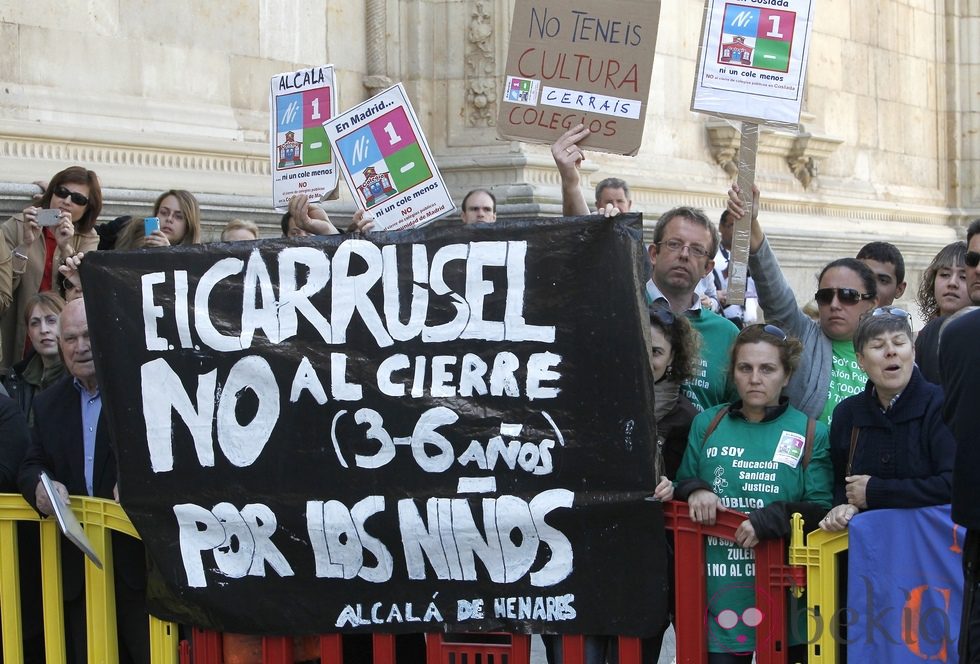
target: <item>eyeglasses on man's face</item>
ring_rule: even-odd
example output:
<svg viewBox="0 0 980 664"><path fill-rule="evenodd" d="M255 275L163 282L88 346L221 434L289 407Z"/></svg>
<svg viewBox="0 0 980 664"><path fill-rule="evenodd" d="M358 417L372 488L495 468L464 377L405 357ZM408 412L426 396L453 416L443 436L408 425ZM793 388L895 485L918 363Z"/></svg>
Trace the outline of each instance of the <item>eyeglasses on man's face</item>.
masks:
<svg viewBox="0 0 980 664"><path fill-rule="evenodd" d="M703 246L696 244L687 244L677 239L670 239L656 244L659 250L664 250L673 254L680 254L686 247L692 257L702 259L708 256L708 250Z"/></svg>

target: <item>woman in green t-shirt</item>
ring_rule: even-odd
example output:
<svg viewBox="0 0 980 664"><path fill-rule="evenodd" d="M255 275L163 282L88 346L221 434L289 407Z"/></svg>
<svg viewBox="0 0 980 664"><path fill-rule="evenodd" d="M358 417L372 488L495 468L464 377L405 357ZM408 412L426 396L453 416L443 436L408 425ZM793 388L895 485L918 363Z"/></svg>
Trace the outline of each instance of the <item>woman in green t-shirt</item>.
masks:
<svg viewBox="0 0 980 664"><path fill-rule="evenodd" d="M754 547L761 540L788 536L790 514L801 511L810 524L819 521L831 504L832 472L827 428L790 405L782 393L799 361L803 345L774 325L756 325L745 328L734 341L731 353L730 375L739 397L735 402L710 409L695 417L673 495L688 502L692 521L713 526L719 511L746 512L746 518L735 532L735 541L707 537L706 547L710 664L750 663L755 646L755 627L765 619L766 607L756 607ZM791 634L791 642L805 643L805 626L796 625Z"/></svg>

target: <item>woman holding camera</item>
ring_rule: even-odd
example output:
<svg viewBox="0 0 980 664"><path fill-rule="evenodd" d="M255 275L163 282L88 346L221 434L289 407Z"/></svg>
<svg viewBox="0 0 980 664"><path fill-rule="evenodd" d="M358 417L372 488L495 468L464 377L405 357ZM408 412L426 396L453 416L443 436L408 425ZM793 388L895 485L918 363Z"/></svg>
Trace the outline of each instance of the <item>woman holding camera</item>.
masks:
<svg viewBox="0 0 980 664"><path fill-rule="evenodd" d="M2 338L2 355L0 365L4 370L23 357L27 338L24 309L29 298L39 292L55 289L59 266L65 258L79 252L95 250L99 243L94 227L102 207L102 193L97 174L80 166L72 166L56 174L51 180L40 201L40 206L28 206L21 215L8 219L2 226L5 248L10 254L9 261L3 262L4 257L0 256L0 263L10 266L11 301L0 319L0 334ZM0 292L3 288L4 275L0 274ZM4 304L0 293L0 308Z"/></svg>
<svg viewBox="0 0 980 664"><path fill-rule="evenodd" d="M193 194L185 190L168 190L160 195L155 201L152 216L159 220L159 226L154 229L147 227L143 219L131 219L121 232L114 248L121 250L196 244L201 243L201 224L199 203Z"/></svg>

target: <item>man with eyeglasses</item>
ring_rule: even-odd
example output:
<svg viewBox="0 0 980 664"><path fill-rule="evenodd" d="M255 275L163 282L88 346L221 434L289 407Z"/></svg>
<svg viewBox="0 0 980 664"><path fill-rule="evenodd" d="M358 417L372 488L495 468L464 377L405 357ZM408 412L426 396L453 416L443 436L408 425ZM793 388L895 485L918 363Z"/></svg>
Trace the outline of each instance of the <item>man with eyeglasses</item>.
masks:
<svg viewBox="0 0 980 664"><path fill-rule="evenodd" d="M939 347L939 366L941 381L945 394L944 417L958 443L953 468L952 511L953 520L967 529L963 550L964 592L959 641L960 662L980 662L980 598L977 593L980 582L980 484L976 475L980 464L980 376L977 370L980 363L980 310L958 315L941 329ZM967 232L967 290L973 304L980 305L980 218L969 224Z"/></svg>
<svg viewBox="0 0 980 664"><path fill-rule="evenodd" d="M968 226L967 235L967 252L965 256L967 293L973 305L980 305L980 219L976 219Z"/></svg>
<svg viewBox="0 0 980 664"><path fill-rule="evenodd" d="M701 210L689 207L678 207L664 213L655 225L653 241L648 250L654 268L646 289L648 303L664 302L676 314L686 314L702 338L699 373L685 387L685 394L699 410L705 410L713 406L730 400L731 392L727 376L728 351L738 333L738 328L728 320L703 307L696 289L701 280L712 271L719 241L718 230Z"/></svg>

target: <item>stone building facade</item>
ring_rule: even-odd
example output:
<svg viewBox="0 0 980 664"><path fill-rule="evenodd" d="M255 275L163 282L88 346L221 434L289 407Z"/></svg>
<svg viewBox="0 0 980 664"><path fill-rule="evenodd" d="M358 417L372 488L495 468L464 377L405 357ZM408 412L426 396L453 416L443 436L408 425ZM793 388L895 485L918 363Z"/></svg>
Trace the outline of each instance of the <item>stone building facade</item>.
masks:
<svg viewBox="0 0 980 664"><path fill-rule="evenodd" d="M228 219L239 215L260 221L269 237L278 234L272 210L268 139L268 88L271 75L328 62L337 68L341 108L350 107L397 81L404 82L444 175L458 197L476 185L495 191L504 216L553 215L560 211L558 179L547 146L498 141L494 125L512 14L511 0L370 0L342 3L331 0L175 0L161 4L142 0L94 0L43 5L25 0L5 0L0 15L0 212L22 210L36 181L76 162L98 171L106 191L105 217L144 214L160 190L183 187L199 194L210 236ZM817 4L802 125L798 130L762 130L756 180L764 194L763 222L799 294L812 293L816 268L830 258L853 254L866 240L893 240L907 256L911 293L919 272L942 245L961 237L964 224L980 215L980 9L976 0L822 0ZM634 187L634 200L650 221L674 204L697 205L717 217L733 172L738 136L736 126L689 111L703 0L664 0L644 142L636 158L591 153L584 169L590 183L611 174L626 178ZM349 218L354 205L346 193L326 205L337 219Z"/></svg>

